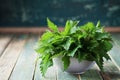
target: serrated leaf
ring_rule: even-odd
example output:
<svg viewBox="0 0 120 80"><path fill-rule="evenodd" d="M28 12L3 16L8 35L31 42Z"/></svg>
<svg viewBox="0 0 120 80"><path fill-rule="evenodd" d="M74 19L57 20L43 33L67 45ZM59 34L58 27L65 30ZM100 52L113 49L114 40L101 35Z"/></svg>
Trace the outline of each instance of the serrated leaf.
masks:
<svg viewBox="0 0 120 80"><path fill-rule="evenodd" d="M82 29L88 33L89 32L93 31L95 28L94 23L90 22L86 23L85 25L81 26L81 30Z"/></svg>
<svg viewBox="0 0 120 80"><path fill-rule="evenodd" d="M96 48L98 45L99 47L99 44L97 40L90 40L89 43L90 41L88 48L90 51L93 51L95 47Z"/></svg>
<svg viewBox="0 0 120 80"><path fill-rule="evenodd" d="M63 55L64 51L62 51L59 53L54 55L49 59L54 59L52 58L58 57Z"/></svg>
<svg viewBox="0 0 120 80"><path fill-rule="evenodd" d="M77 31L77 27L75 26L71 28L70 34L72 34L76 32Z"/></svg>
<svg viewBox="0 0 120 80"><path fill-rule="evenodd" d="M40 69L42 73L42 74L44 77L46 72L48 68L49 67L53 65L53 64L52 60L49 59L50 55L49 53L47 56L46 54L46 56L42 58L42 60L40 64Z"/></svg>
<svg viewBox="0 0 120 80"><path fill-rule="evenodd" d="M69 38L68 38L66 42L62 45L66 51L67 50L71 47L69 46L75 41L73 39Z"/></svg>
<svg viewBox="0 0 120 80"><path fill-rule="evenodd" d="M102 58L98 56L95 61L100 69L101 70L103 70L103 58Z"/></svg>
<svg viewBox="0 0 120 80"><path fill-rule="evenodd" d="M86 60L88 55L86 53L80 52L79 53L77 56L78 61L81 62L82 60ZM84 54L86 55L83 55Z"/></svg>
<svg viewBox="0 0 120 80"><path fill-rule="evenodd" d="M73 22L74 21L69 20L66 22L65 28L63 34L64 35L70 34L68 33L70 32Z"/></svg>
<svg viewBox="0 0 120 80"><path fill-rule="evenodd" d="M110 60L111 59L109 55L106 53L105 53L103 57L107 60Z"/></svg>
<svg viewBox="0 0 120 80"><path fill-rule="evenodd" d="M73 48L75 49L71 51L68 55L69 56L73 57L78 49L79 47L80 49L81 45L79 45L75 48Z"/></svg>
<svg viewBox="0 0 120 80"><path fill-rule="evenodd" d="M62 34L65 35L67 35L75 31L75 25L76 27L79 22L80 21L77 21L67 20L65 27L65 28ZM73 29L73 27L74 27L74 28Z"/></svg>
<svg viewBox="0 0 120 80"><path fill-rule="evenodd" d="M103 44L104 47L106 51L112 50L111 49L113 46L111 42L109 41L104 41Z"/></svg>
<svg viewBox="0 0 120 80"><path fill-rule="evenodd" d="M98 32L99 33L96 33L95 37L97 40L108 39L106 38L110 39L110 34L106 33L102 33Z"/></svg>
<svg viewBox="0 0 120 80"><path fill-rule="evenodd" d="M57 24L56 26L48 17L47 19L48 27L55 32L58 32Z"/></svg>
<svg viewBox="0 0 120 80"><path fill-rule="evenodd" d="M101 27L100 22L101 21L98 21L96 27Z"/></svg>
<svg viewBox="0 0 120 80"><path fill-rule="evenodd" d="M50 41L53 36L53 33L49 31L45 32L41 37L41 38L39 42L44 41L49 42L49 39Z"/></svg>
<svg viewBox="0 0 120 80"><path fill-rule="evenodd" d="M66 70L70 64L70 57L66 56L65 56L63 57L62 58L63 63L64 67L64 70Z"/></svg>

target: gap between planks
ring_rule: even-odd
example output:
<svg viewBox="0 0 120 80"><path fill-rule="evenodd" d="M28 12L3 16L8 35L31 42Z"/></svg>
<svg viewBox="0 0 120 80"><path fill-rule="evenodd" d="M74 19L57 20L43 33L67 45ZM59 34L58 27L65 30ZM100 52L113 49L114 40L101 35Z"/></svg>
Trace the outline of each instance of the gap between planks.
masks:
<svg viewBox="0 0 120 80"><path fill-rule="evenodd" d="M12 35L10 35L0 34L0 46L1 44L0 49L0 58L1 56L9 44L12 40L14 36Z"/></svg>
<svg viewBox="0 0 120 80"><path fill-rule="evenodd" d="M78 80L81 80L81 77L79 73L78 76Z"/></svg>
<svg viewBox="0 0 120 80"><path fill-rule="evenodd" d="M34 44L36 41L36 39L34 35L30 35L30 37L29 37L27 42L24 47L23 51L22 51L20 56L17 62L12 74L11 75L10 79L8 80L33 80L35 68L35 63L36 65L35 61L36 55L33 49Z"/></svg>
<svg viewBox="0 0 120 80"><path fill-rule="evenodd" d="M3 80L8 80L11 73L13 69L18 58L20 54L20 52L22 49L24 45L26 40L22 38L21 40L19 36L19 38L17 37L15 37L8 46L1 57L0 58L0 79ZM14 53L14 57L13 55Z"/></svg>

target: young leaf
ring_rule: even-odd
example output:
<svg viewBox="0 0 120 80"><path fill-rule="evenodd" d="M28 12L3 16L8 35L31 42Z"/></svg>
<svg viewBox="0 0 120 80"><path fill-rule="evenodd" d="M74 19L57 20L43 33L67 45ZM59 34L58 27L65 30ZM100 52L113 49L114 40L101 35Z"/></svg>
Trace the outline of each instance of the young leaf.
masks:
<svg viewBox="0 0 120 80"><path fill-rule="evenodd" d="M77 31L77 27L75 26L71 28L70 33L71 34L75 33Z"/></svg>
<svg viewBox="0 0 120 80"><path fill-rule="evenodd" d="M64 35L70 34L69 33L70 31L72 26L70 25L74 23L70 20L69 19L66 23L65 28L63 34Z"/></svg>
<svg viewBox="0 0 120 80"><path fill-rule="evenodd" d="M67 35L74 32L76 29L75 25L76 27L79 22L80 21L77 21L67 20L64 31L63 30L63 35ZM74 27L74 28L73 29L73 27Z"/></svg>
<svg viewBox="0 0 120 80"><path fill-rule="evenodd" d="M82 29L88 33L94 31L95 27L93 23L91 22L86 23L85 25L81 26L81 30Z"/></svg>
<svg viewBox="0 0 120 80"><path fill-rule="evenodd" d="M101 21L98 21L96 27L101 27L100 22Z"/></svg>
<svg viewBox="0 0 120 80"><path fill-rule="evenodd" d="M47 31L41 36L41 40L40 38L39 42L45 41L49 43L49 40L53 37L53 33L49 31Z"/></svg>
<svg viewBox="0 0 120 80"><path fill-rule="evenodd" d="M58 32L58 29L56 25L51 21L49 20L51 19L47 18L48 27L55 32Z"/></svg>

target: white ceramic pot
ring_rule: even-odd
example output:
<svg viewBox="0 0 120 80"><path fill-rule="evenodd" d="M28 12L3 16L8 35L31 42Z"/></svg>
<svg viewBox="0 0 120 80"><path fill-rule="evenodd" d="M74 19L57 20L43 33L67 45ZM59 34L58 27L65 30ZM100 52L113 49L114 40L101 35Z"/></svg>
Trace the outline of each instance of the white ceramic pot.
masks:
<svg viewBox="0 0 120 80"><path fill-rule="evenodd" d="M84 72L92 67L95 63L94 61L85 61L85 60L80 62L80 64L76 58L70 58L70 64L67 70L66 71L70 73L76 74L80 74L84 73ZM54 63L57 67L62 69L63 71L63 66L62 62L60 58L55 58L54 61Z"/></svg>

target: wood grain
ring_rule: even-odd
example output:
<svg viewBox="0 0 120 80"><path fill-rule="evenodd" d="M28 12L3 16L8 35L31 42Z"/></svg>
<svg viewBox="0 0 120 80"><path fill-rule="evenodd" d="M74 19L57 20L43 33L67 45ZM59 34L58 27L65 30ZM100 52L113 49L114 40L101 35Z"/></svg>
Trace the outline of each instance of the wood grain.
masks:
<svg viewBox="0 0 120 80"><path fill-rule="evenodd" d="M0 58L0 80L8 80L11 73L13 69L18 58L20 54L21 49L22 51L23 45L24 45L26 40L24 39L26 38L21 38L21 36L14 38L8 46L1 57Z"/></svg>
<svg viewBox="0 0 120 80"><path fill-rule="evenodd" d="M0 34L0 56L1 56L5 49L8 45L12 38L12 35L10 35Z"/></svg>
<svg viewBox="0 0 120 80"><path fill-rule="evenodd" d="M63 72L62 70L58 69L57 72L57 80L78 80L78 75L74 75L67 72Z"/></svg>
<svg viewBox="0 0 120 80"><path fill-rule="evenodd" d="M120 80L120 70L115 66L114 62L110 61L105 61L104 64L104 72L101 72L104 80Z"/></svg>
<svg viewBox="0 0 120 80"><path fill-rule="evenodd" d="M32 80L33 78L35 66L36 55L34 51L34 46L36 41L36 37L35 39L34 34L31 38L30 36L29 38L23 49L23 51L22 51L20 56L17 62L12 74L11 75L10 79L8 80Z"/></svg>
<svg viewBox="0 0 120 80"><path fill-rule="evenodd" d="M98 66L95 64L91 69L87 71L83 74L81 76L81 80L102 80L102 77L100 76Z"/></svg>
<svg viewBox="0 0 120 80"><path fill-rule="evenodd" d="M113 34L112 34L114 42L113 41L113 46L114 44L112 51L111 49L110 54L119 68L120 71L120 33L115 33Z"/></svg>

